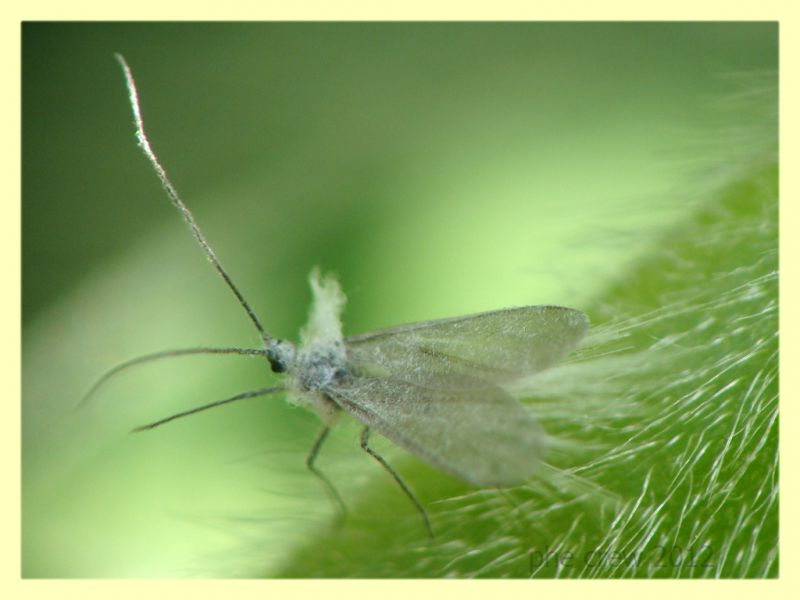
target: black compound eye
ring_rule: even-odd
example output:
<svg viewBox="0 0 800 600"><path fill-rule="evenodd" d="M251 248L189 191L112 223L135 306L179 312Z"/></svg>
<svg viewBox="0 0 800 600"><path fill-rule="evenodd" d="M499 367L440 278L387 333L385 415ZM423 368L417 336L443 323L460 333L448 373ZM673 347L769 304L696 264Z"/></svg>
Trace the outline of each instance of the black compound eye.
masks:
<svg viewBox="0 0 800 600"><path fill-rule="evenodd" d="M275 373L284 373L287 369L287 364L281 357L281 353L274 347L268 347L266 355L270 364L271 370ZM275 344L276 346L280 346L283 342L282 340L277 340Z"/></svg>

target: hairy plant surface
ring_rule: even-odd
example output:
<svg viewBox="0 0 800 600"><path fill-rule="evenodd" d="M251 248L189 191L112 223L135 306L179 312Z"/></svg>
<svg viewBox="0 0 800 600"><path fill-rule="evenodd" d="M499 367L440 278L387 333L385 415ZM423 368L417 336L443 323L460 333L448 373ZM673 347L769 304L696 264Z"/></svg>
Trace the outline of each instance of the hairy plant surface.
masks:
<svg viewBox="0 0 800 600"><path fill-rule="evenodd" d="M588 312L597 325L571 361L529 381L523 394L551 437L548 463L528 486L507 490L473 490L414 462L400 468L429 507L436 537L430 542L390 480L373 484L344 527L311 540L287 561L279 576L358 577L775 577L778 569L778 454L777 165L764 159L706 197L685 220L671 227ZM376 506L390 506L395 517L363 519L358 515Z"/></svg>

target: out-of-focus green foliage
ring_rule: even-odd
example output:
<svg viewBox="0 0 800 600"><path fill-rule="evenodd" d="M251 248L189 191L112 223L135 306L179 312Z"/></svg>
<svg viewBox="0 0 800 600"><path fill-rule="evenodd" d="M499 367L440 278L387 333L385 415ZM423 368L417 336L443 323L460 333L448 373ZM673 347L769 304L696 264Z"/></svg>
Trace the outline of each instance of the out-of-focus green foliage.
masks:
<svg viewBox="0 0 800 600"><path fill-rule="evenodd" d="M736 114L735 128L752 125L759 113L734 96L735 111L718 102L749 88L718 75L776 66L777 28L772 24L27 24L23 26L23 575L34 577L235 575L354 576L529 576L533 551L559 545L575 551L604 544L628 550L709 542L718 561L713 569L635 567L562 568L560 575L756 576L776 573L775 274L775 164L754 155L749 132L720 144L716 115ZM101 371L130 356L176 346L257 344L259 339L170 206L135 144L123 81L111 54L124 53L138 81L145 119L155 148L230 273L274 335L295 339L308 307L307 274L314 264L338 273L349 299L344 332L522 304L557 303L584 309L600 327L575 359L532 384L529 401L552 437L551 466L532 487L503 493L473 490L376 441L430 509L438 539L430 545L412 508L385 473L358 450L356 426L343 422L320 457L320 466L337 485L352 511L343 529L331 530L331 505L302 462L318 427L314 416L287 406L279 397L219 409L146 434L126 435L129 428L178 410L266 384L273 378L257 359L208 357L179 359L134 370L109 383L85 411L71 408ZM688 186L677 185L699 167L716 169ZM762 148L775 136L772 120L756 136Z"/></svg>

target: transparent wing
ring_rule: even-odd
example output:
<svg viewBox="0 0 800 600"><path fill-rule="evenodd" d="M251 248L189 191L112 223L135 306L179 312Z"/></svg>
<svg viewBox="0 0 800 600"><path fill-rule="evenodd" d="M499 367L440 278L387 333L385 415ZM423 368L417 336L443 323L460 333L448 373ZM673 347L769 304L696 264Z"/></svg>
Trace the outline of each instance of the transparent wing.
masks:
<svg viewBox="0 0 800 600"><path fill-rule="evenodd" d="M386 377L420 383L427 382L431 374L448 375L467 375L475 379L496 383L502 383L543 370L559 360L577 344L588 328L588 320L585 314L573 309L555 306L529 306L476 314L449 319L416 323L345 338L348 360L355 370L367 376Z"/></svg>
<svg viewBox="0 0 800 600"><path fill-rule="evenodd" d="M424 377L418 377L416 382L390 378L354 377L328 392L337 404L373 429L440 470L481 486L506 486L523 483L533 474L543 451L543 433L522 405L497 386L472 377L429 373Z"/></svg>

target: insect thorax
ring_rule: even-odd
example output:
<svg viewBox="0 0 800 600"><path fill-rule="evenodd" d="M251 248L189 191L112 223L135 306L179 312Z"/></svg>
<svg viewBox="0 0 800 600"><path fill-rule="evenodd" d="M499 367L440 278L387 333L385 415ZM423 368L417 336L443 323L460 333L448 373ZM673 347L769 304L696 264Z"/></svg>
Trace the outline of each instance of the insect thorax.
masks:
<svg viewBox="0 0 800 600"><path fill-rule="evenodd" d="M291 369L288 373L291 393L290 398L293 403L314 410L324 422L330 422L338 411L337 405L331 401L326 392L341 384L348 376L348 372L344 344L340 341L323 345L313 345L309 347L304 347L299 350Z"/></svg>
<svg viewBox="0 0 800 600"><path fill-rule="evenodd" d="M347 375L347 364L344 344L340 341L324 344L301 348L296 358L292 371L292 375L301 391L322 391L338 385Z"/></svg>

